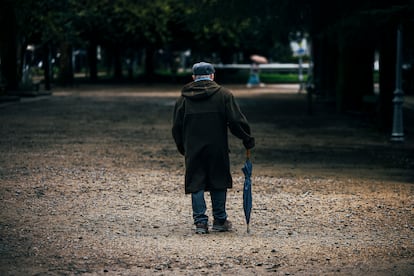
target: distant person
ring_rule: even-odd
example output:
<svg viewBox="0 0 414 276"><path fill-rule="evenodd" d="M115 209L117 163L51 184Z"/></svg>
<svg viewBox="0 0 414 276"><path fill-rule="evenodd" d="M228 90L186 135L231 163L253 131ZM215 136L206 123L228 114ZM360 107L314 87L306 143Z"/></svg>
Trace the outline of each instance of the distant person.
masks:
<svg viewBox="0 0 414 276"><path fill-rule="evenodd" d="M255 147L255 140L251 135L250 127L246 118L242 113L231 92L214 82L215 72L214 68L211 64L204 62L193 64L193 82L189 83L182 88L181 95L177 100L174 108L172 134L178 150L185 158L185 194L191 194L193 217L196 234L205 234L209 232L207 210L204 194L205 190L210 192L214 220L212 230L223 232L231 230L231 225L226 212L226 205L227 189L232 187L232 179L230 171L228 136L228 129L234 135L242 140L245 148L249 149Z"/></svg>
<svg viewBox="0 0 414 276"><path fill-rule="evenodd" d="M259 64L258 64L255 62L253 62L251 66L250 71L249 78L247 83L247 87L250 88L254 86L258 86L263 87L264 85L264 84L260 82L260 78L259 75L260 71Z"/></svg>

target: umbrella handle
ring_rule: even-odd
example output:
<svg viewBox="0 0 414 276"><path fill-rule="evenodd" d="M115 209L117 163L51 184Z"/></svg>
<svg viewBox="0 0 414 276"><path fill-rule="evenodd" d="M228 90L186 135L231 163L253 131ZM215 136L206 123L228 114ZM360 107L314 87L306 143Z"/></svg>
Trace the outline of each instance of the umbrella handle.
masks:
<svg viewBox="0 0 414 276"><path fill-rule="evenodd" d="M247 149L246 152L246 159L250 159L251 153L250 149Z"/></svg>

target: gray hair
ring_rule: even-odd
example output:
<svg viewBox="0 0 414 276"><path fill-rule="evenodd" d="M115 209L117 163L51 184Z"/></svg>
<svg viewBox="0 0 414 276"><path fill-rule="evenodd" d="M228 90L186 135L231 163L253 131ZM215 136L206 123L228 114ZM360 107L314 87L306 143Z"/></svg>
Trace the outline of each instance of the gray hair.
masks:
<svg viewBox="0 0 414 276"><path fill-rule="evenodd" d="M211 78L210 77L211 74L207 74L209 75L194 75L195 79L207 78Z"/></svg>

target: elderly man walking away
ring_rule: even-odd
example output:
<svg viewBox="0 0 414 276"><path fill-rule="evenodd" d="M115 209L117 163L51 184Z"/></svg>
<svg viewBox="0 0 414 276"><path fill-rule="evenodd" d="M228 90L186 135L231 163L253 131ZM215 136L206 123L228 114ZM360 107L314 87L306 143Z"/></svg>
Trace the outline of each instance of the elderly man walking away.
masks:
<svg viewBox="0 0 414 276"><path fill-rule="evenodd" d="M215 72L214 68L211 64L204 62L193 64L193 81L184 86L174 108L172 134L178 150L185 158L185 194L191 194L193 217L197 234L208 234L208 217L206 213L207 208L204 196L204 191L209 191L211 199L214 220L212 228L216 231L224 232L231 230L231 222L227 219L226 207L227 189L232 187L232 179L230 171L228 136L228 131L243 141L244 148L249 149L255 147L255 140L251 135L250 127L246 118L237 104L231 92L214 82Z"/></svg>

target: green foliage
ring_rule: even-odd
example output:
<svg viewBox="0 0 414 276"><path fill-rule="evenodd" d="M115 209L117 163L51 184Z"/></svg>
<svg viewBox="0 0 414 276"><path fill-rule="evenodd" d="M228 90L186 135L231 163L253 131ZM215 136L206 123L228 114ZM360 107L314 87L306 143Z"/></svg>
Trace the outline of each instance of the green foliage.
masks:
<svg viewBox="0 0 414 276"><path fill-rule="evenodd" d="M245 1L232 1L189 1L190 12L188 15L188 25L193 34L194 45L197 50L204 52L216 52L225 51L229 49L233 52L244 52L248 56L253 53L259 53L267 56L271 56L273 47L282 34L292 26L282 22L289 19L283 13L283 7L286 1L271 1L267 0Z"/></svg>
<svg viewBox="0 0 414 276"><path fill-rule="evenodd" d="M40 44L51 41L76 40L78 33L74 27L73 20L74 12L72 8L72 0L62 0L58 1L50 0L16 0L14 3L19 33L28 44Z"/></svg>
<svg viewBox="0 0 414 276"><path fill-rule="evenodd" d="M225 1L209 0L150 0L82 0L16 0L14 4L20 33L28 43L40 44L50 42L69 41L73 44L88 42L92 40L103 45L119 44L125 47L152 45L152 47L186 49L190 48L203 53L220 52L247 52L246 56L252 53L260 53L269 56L278 41L294 26L289 24L290 18L285 13L290 6L289 1L251 0L239 1L231 0Z"/></svg>

